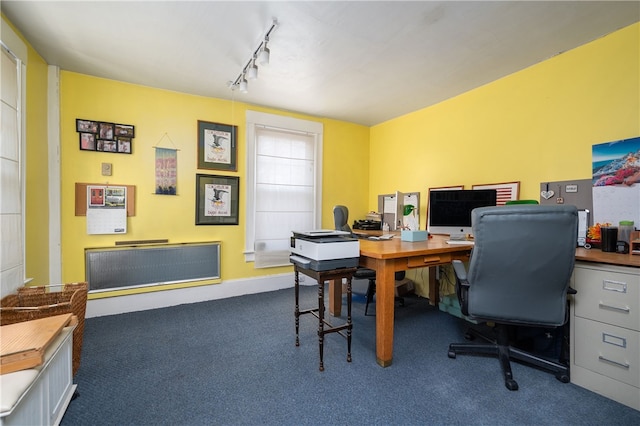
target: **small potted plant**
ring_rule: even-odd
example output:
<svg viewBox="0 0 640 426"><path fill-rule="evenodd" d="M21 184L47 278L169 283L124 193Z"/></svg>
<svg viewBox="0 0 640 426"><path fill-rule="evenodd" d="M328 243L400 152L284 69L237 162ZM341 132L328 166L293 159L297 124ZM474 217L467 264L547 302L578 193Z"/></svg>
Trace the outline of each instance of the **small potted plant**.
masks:
<svg viewBox="0 0 640 426"><path fill-rule="evenodd" d="M589 227L587 232L586 241L593 248L601 248L601 228L611 226L607 221L606 223L597 223L594 225Z"/></svg>

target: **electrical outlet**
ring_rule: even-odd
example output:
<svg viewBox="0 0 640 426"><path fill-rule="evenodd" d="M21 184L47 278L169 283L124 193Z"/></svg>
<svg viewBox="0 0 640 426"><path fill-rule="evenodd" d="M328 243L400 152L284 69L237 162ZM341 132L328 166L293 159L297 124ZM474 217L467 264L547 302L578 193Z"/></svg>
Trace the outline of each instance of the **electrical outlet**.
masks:
<svg viewBox="0 0 640 426"><path fill-rule="evenodd" d="M102 166L101 171L103 176L111 176L112 174L112 164L110 163L102 163Z"/></svg>

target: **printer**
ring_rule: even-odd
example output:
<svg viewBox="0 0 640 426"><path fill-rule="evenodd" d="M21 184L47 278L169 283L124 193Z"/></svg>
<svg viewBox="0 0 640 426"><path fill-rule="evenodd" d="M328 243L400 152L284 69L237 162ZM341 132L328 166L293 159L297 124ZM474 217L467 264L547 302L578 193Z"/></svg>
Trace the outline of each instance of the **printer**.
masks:
<svg viewBox="0 0 640 426"><path fill-rule="evenodd" d="M290 244L291 248L290 261L302 268L317 271L323 271L344 268L358 267L360 253L359 242L357 239L351 237L351 233L345 231L329 230L325 230L321 229L301 232L293 231Z"/></svg>

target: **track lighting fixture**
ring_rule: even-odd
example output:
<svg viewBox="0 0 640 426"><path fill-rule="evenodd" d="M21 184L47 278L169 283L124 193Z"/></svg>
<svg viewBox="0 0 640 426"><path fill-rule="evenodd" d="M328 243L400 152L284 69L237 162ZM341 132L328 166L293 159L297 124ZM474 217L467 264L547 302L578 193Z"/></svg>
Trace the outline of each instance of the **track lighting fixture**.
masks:
<svg viewBox="0 0 640 426"><path fill-rule="evenodd" d="M278 24L277 19L274 18L271 26L264 36L263 40L253 52L251 57L235 80L228 82L228 87L232 90L240 89L238 90L243 93L248 93L248 84L247 80L252 80L257 79L258 73L258 64L263 65L268 65L270 60L270 50L267 45L271 34Z"/></svg>
<svg viewBox="0 0 640 426"><path fill-rule="evenodd" d="M241 81L240 79L239 88L239 89L241 93L247 93L248 91L248 83L243 74Z"/></svg>
<svg viewBox="0 0 640 426"><path fill-rule="evenodd" d="M249 80L253 80L257 78L258 74L258 68L256 64L256 58L254 54L254 57L252 61L251 60L251 64L247 70L246 77Z"/></svg>
<svg viewBox="0 0 640 426"><path fill-rule="evenodd" d="M267 65L269 64L270 54L270 50L267 45L269 38L270 37L266 36L258 57L260 65Z"/></svg>

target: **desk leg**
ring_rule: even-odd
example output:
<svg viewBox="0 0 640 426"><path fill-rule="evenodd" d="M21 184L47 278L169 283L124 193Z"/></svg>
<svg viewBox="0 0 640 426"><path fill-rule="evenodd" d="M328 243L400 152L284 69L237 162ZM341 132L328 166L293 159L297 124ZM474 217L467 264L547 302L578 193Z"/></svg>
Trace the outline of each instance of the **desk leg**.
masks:
<svg viewBox="0 0 640 426"><path fill-rule="evenodd" d="M387 265L387 261L378 259L376 267L376 355L378 364L384 367L391 365L393 354L394 314L395 284L395 274L391 260Z"/></svg>
<svg viewBox="0 0 640 426"><path fill-rule="evenodd" d="M430 266L428 269L429 293L429 304L432 306L438 306L440 301L439 290L440 283L437 278L437 274L438 266Z"/></svg>
<svg viewBox="0 0 640 426"><path fill-rule="evenodd" d="M337 317L341 317L342 295L342 279L336 279L329 282L329 312L332 316Z"/></svg>

